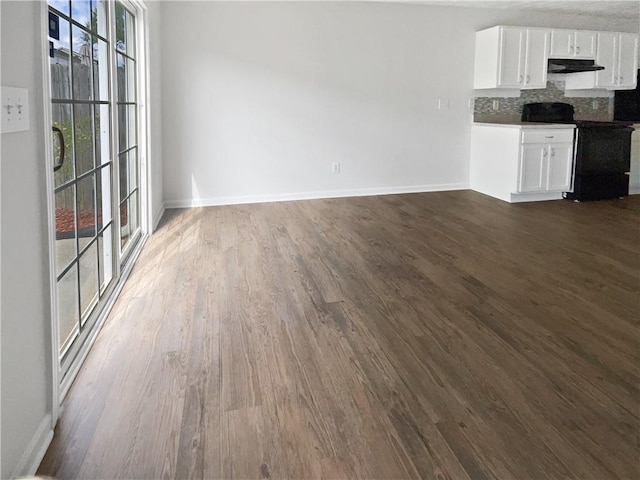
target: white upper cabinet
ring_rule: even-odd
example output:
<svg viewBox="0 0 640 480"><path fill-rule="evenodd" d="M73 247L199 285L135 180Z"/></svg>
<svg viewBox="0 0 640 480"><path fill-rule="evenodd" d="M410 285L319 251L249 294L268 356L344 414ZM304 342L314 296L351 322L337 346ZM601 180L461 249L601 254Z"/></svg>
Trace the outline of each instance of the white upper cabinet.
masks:
<svg viewBox="0 0 640 480"><path fill-rule="evenodd" d="M588 31L558 30L553 29L551 34L549 58L566 58L589 59L595 59L596 55L597 39L597 32Z"/></svg>
<svg viewBox="0 0 640 480"><path fill-rule="evenodd" d="M619 58L618 68L617 89L636 89L638 64L638 36L631 34L620 34L619 39L620 44L618 56Z"/></svg>
<svg viewBox="0 0 640 480"><path fill-rule="evenodd" d="M595 63L605 68L600 71L566 75L565 89L591 89L596 88L614 90L634 89L636 87L638 63L638 36L634 34L607 32L597 32L597 50Z"/></svg>
<svg viewBox="0 0 640 480"><path fill-rule="evenodd" d="M520 87L524 79L524 63L525 54L524 50L526 39L526 30L509 28L505 28L501 30L499 39L498 80L494 87Z"/></svg>
<svg viewBox="0 0 640 480"><path fill-rule="evenodd" d="M599 34L599 47L597 51L596 63L605 69L595 73L595 83L594 87L607 88L613 88L617 86L618 68L618 54L619 34L604 32Z"/></svg>
<svg viewBox="0 0 640 480"><path fill-rule="evenodd" d="M527 35L525 69L525 80L523 88L546 88L547 78L547 63L549 44L549 37L550 35L548 30L534 29L527 29Z"/></svg>
<svg viewBox="0 0 640 480"><path fill-rule="evenodd" d="M543 29L519 27L504 27L500 26L477 32L476 39L474 89L498 88L512 88L523 89L542 88L546 87L547 73L547 60L549 45L549 30Z"/></svg>

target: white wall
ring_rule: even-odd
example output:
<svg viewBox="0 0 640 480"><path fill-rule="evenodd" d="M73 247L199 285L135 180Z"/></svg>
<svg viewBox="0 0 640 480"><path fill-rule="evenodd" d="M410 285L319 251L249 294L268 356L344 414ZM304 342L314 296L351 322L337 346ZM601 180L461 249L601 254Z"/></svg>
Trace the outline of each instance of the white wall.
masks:
<svg viewBox="0 0 640 480"><path fill-rule="evenodd" d="M7 478L12 474L26 474L40 452L36 451L52 434L51 418L51 362L50 315L45 182L42 83L40 37L40 6L38 2L1 2L1 84L7 86L26 87L29 91L31 114L31 129L26 132L1 134L1 193L2 221L1 254L2 258L1 289L1 425L0 478Z"/></svg>
<svg viewBox="0 0 640 480"><path fill-rule="evenodd" d="M638 31L637 18L612 23L600 18L512 11L366 2L163 2L164 32L162 46L164 193L168 207L380 192L459 188L468 184L470 113L468 102L472 94L474 31L500 23L528 25ZM331 162L341 162L340 174L331 174ZM438 97L449 107L438 111Z"/></svg>

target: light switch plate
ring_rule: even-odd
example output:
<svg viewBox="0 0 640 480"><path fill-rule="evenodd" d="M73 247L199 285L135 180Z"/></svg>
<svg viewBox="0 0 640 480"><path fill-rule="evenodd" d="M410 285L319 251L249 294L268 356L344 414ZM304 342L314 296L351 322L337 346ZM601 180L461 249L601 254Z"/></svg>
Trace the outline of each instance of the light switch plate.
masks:
<svg viewBox="0 0 640 480"><path fill-rule="evenodd" d="M28 90L24 88L7 87L3 86L0 89L0 113L1 119L0 128L0 132L3 133L26 131L30 129L30 123Z"/></svg>

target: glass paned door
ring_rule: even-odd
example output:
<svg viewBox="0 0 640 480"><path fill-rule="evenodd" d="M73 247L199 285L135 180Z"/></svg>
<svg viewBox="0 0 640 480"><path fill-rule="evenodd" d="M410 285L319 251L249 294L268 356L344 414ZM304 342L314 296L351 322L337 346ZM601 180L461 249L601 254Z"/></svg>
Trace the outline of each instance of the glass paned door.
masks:
<svg viewBox="0 0 640 480"><path fill-rule="evenodd" d="M138 121L139 87L137 76L140 46L136 44L137 8L126 0L48 0L51 115L54 163L53 188L55 197L52 215L55 219L55 273L59 338L60 372L63 378L92 329L120 274L121 266L131 258L131 253L141 238L140 150Z"/></svg>
<svg viewBox="0 0 640 480"><path fill-rule="evenodd" d="M59 355L64 369L95 320L94 312L114 277L114 219L112 213L113 194L111 140L111 114L112 104L110 87L108 18L110 9L107 1L98 0L76 1L49 0L49 55L51 90L54 167L56 276L57 312L59 335Z"/></svg>

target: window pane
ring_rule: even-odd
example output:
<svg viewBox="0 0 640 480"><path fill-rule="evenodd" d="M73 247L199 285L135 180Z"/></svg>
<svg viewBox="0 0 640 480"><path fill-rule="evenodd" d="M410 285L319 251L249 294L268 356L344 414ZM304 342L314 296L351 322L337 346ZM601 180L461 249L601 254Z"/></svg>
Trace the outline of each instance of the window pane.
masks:
<svg viewBox="0 0 640 480"><path fill-rule="evenodd" d="M135 18L123 7L121 3L116 2L115 10L116 20L116 48L131 57L135 58Z"/></svg>
<svg viewBox="0 0 640 480"><path fill-rule="evenodd" d="M92 174L80 180L77 184L77 194L78 228L79 246L80 252L96 235L96 218L94 193L95 187L95 174Z"/></svg>
<svg viewBox="0 0 640 480"><path fill-rule="evenodd" d="M58 313L60 352L61 356L75 338L79 329L78 300L77 266L75 264L67 273L64 277L59 280L57 285L58 299Z"/></svg>
<svg viewBox="0 0 640 480"><path fill-rule="evenodd" d="M124 56L120 53L116 53L117 77L117 101L123 103L121 102L126 102L126 61Z"/></svg>
<svg viewBox="0 0 640 480"><path fill-rule="evenodd" d="M53 44L53 57L50 56L51 78L51 95L53 99L69 99L71 94L70 83L71 74L70 69L70 23L60 17L59 22L59 40L48 38Z"/></svg>
<svg viewBox="0 0 640 480"><path fill-rule="evenodd" d="M129 220L130 234L132 235L137 229L139 225L138 206L138 192L134 192L129 199L129 216L130 216Z"/></svg>
<svg viewBox="0 0 640 480"><path fill-rule="evenodd" d="M103 291L108 285L112 278L112 257L111 253L112 249L112 229L110 225L98 238L98 250L100 290Z"/></svg>
<svg viewBox="0 0 640 480"><path fill-rule="evenodd" d="M129 57L135 58L135 20L133 16L127 11L125 11L125 38L126 46L125 51Z"/></svg>
<svg viewBox="0 0 640 480"><path fill-rule="evenodd" d="M82 104L74 106L74 128L76 175L79 176L88 171L94 169L94 140L93 109L91 105Z"/></svg>
<svg viewBox="0 0 640 480"><path fill-rule="evenodd" d="M115 2L115 11L116 33L116 48L121 51L126 52L125 27L125 13L126 11L120 2Z"/></svg>
<svg viewBox="0 0 640 480"><path fill-rule="evenodd" d="M107 3L103 0L94 0L92 3L92 31L106 38L107 36Z"/></svg>
<svg viewBox="0 0 640 480"><path fill-rule="evenodd" d="M118 105L119 135L119 152L122 152L128 148L136 145L136 105Z"/></svg>
<svg viewBox="0 0 640 480"><path fill-rule="evenodd" d="M109 82L108 59L108 44L94 36L92 39L93 41L92 50L93 58L94 92L94 97L96 100L105 101L109 100Z"/></svg>
<svg viewBox="0 0 640 480"><path fill-rule="evenodd" d="M74 185L72 185L56 193L55 198L56 206L55 210L56 226L56 250L57 272L58 275L69 265L76 256L76 229L75 212Z"/></svg>
<svg viewBox="0 0 640 480"><path fill-rule="evenodd" d="M120 206L120 220L121 224L120 228L121 244L121 250L125 245L129 238L129 222L128 201L125 200Z"/></svg>
<svg viewBox="0 0 640 480"><path fill-rule="evenodd" d="M65 15L69 15L70 10L69 5L69 1L67 0L49 0L47 5L49 5Z"/></svg>
<svg viewBox="0 0 640 480"><path fill-rule="evenodd" d="M92 93L92 83L91 78L92 72L91 65L92 59L91 48L91 36L83 30L73 25L72 27L73 66L72 64L73 82L73 98L77 100L91 100L93 96Z"/></svg>
<svg viewBox="0 0 640 480"><path fill-rule="evenodd" d="M136 99L135 83L136 67L134 61L125 57L121 53L116 53L118 91L118 102L126 102L133 103Z"/></svg>
<svg viewBox="0 0 640 480"><path fill-rule="evenodd" d="M134 61L130 59L126 59L126 77L127 99L128 102L136 102L136 92L135 87L136 83L136 66Z"/></svg>
<svg viewBox="0 0 640 480"><path fill-rule="evenodd" d="M137 123L136 112L137 110L135 105L127 105L127 147L131 147L137 145L137 141L136 134Z"/></svg>
<svg viewBox="0 0 640 480"><path fill-rule="evenodd" d="M82 323L83 325L92 307L97 299L98 287L98 275L97 252L97 242L93 242L91 245L80 258L79 263L80 268L79 272L80 276L80 302L82 314Z"/></svg>
<svg viewBox="0 0 640 480"><path fill-rule="evenodd" d="M103 226L111 221L111 187L110 189L111 181L111 170L110 166L105 166L98 171L96 175L97 185L96 193L98 230L100 230Z"/></svg>
<svg viewBox="0 0 640 480"><path fill-rule="evenodd" d="M59 165L62 146L64 149L64 158L61 167L54 171L54 179L55 187L65 184L74 178L72 130L72 110L70 105L56 104L52 104L52 125L54 129L52 138L54 143L53 145L54 163Z"/></svg>
<svg viewBox="0 0 640 480"><path fill-rule="evenodd" d="M128 167L127 162L128 154L124 153L119 155L119 199L121 203L127 196L129 192L128 181Z"/></svg>
<svg viewBox="0 0 640 480"><path fill-rule="evenodd" d="M137 157L137 147L128 152L128 193L131 193L134 189L138 187L138 180Z"/></svg>
<svg viewBox="0 0 640 480"><path fill-rule="evenodd" d="M118 152L121 152L127 148L127 105L117 105L118 117Z"/></svg>
<svg viewBox="0 0 640 480"><path fill-rule="evenodd" d="M96 145L96 164L99 165L109 163L111 159L110 150L110 135L109 112L109 105L94 105L95 121L94 121Z"/></svg>
<svg viewBox="0 0 640 480"><path fill-rule="evenodd" d="M71 15L72 19L76 21L80 24L90 29L90 0L72 0L72 4Z"/></svg>

